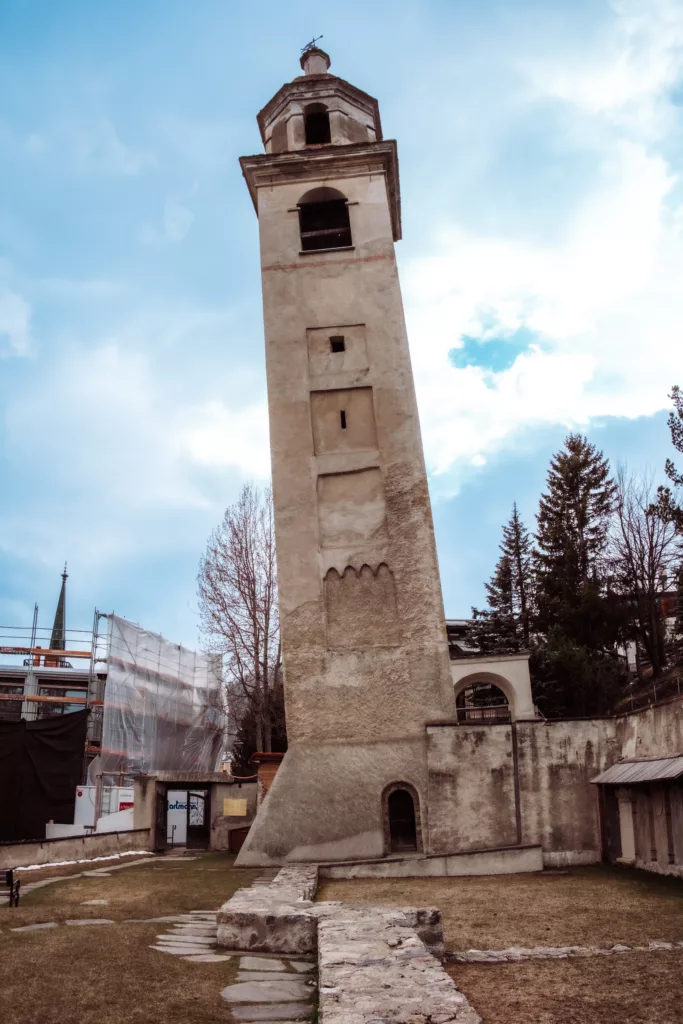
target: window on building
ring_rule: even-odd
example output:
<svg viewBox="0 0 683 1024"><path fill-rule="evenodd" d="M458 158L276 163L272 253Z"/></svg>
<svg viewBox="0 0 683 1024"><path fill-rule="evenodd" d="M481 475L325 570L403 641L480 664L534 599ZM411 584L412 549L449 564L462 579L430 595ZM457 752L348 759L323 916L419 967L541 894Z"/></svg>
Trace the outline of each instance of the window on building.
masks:
<svg viewBox="0 0 683 1024"><path fill-rule="evenodd" d="M340 353L345 351L345 340L344 336L331 336L330 339L331 353Z"/></svg>
<svg viewBox="0 0 683 1024"><path fill-rule="evenodd" d="M340 421L342 430L346 430L347 425L346 414L345 410L340 410Z"/></svg>
<svg viewBox="0 0 683 1024"><path fill-rule="evenodd" d="M24 686L19 684L13 685L4 684L0 686L0 703L0 720L13 721L18 721L21 717L23 689L24 691ZM15 695L20 695L18 700L7 699Z"/></svg>
<svg viewBox="0 0 683 1024"><path fill-rule="evenodd" d="M48 701L42 701L38 703L37 718L43 718L66 714L84 709L86 705L87 695L86 691L79 689L68 689L64 687L53 687L39 686L39 695L44 697L75 698L82 698L82 703L76 703L61 701L53 703Z"/></svg>
<svg viewBox="0 0 683 1024"><path fill-rule="evenodd" d="M305 131L305 139L306 145L312 145L329 144L331 140L329 114L327 108L322 104L316 103L308 106L304 111Z"/></svg>
<svg viewBox="0 0 683 1024"><path fill-rule="evenodd" d="M301 236L301 248L304 252L320 250L351 247L352 240L347 199L335 189L323 187L312 190L303 197L298 204Z"/></svg>

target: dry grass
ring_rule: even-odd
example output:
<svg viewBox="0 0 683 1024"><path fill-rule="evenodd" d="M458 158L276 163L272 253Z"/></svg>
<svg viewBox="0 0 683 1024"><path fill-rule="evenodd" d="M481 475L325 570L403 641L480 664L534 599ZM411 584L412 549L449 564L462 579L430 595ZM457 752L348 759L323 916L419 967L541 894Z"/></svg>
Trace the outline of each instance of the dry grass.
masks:
<svg viewBox="0 0 683 1024"><path fill-rule="evenodd" d="M115 872L108 878L80 878L51 885L27 894L20 908L0 908L0 1021L16 1024L195 1024L229 1024L231 1016L219 992L234 980L237 958L218 964L193 964L149 948L169 926L118 923L104 926L64 927L31 933L10 933L7 928L40 921L62 921L68 918L107 917L121 923L124 918L161 916L196 909L215 909L239 887L250 884L255 873L234 869L231 855L209 854L187 862L156 862ZM107 906L81 907L83 899L110 899Z"/></svg>
<svg viewBox="0 0 683 1024"><path fill-rule="evenodd" d="M220 996L221 989L234 980L237 959L217 964L194 964L149 948L159 930L159 925L120 925L85 928L63 928L11 937L0 933L0 1020L11 1024L123 1024L228 1024L232 1016Z"/></svg>
<svg viewBox="0 0 683 1024"><path fill-rule="evenodd" d="M436 906L442 911L446 948L451 951L478 949L498 949L510 946L643 944L650 940L683 941L683 881L635 872L600 867L575 869L566 874L529 874L464 878L400 879L372 879L324 882L318 892L317 899L361 903L379 902L400 905Z"/></svg>
<svg viewBox="0 0 683 1024"><path fill-rule="evenodd" d="M149 858L150 863L114 871L109 878L81 877L55 883L23 895L19 908L0 907L0 929L45 921L62 921L68 918L107 917L118 921L128 918L148 918L199 909L216 910L237 888L249 885L257 872L233 868L234 856L223 854L202 854L192 861L167 861L163 858ZM92 899L109 899L109 904L102 906L81 906L83 902Z"/></svg>
<svg viewBox="0 0 683 1024"><path fill-rule="evenodd" d="M676 1024L683 1021L683 952L657 952L653 953L627 953L607 957L499 965L450 965L447 970L483 1019L483 1024L617 1024Z"/></svg>

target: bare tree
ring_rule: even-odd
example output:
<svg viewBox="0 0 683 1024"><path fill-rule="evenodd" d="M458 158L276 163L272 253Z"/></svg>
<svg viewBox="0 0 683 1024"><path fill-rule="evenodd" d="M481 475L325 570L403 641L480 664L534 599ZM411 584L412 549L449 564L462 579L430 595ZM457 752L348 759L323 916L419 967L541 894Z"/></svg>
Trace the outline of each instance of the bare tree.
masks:
<svg viewBox="0 0 683 1024"><path fill-rule="evenodd" d="M650 478L641 479L630 475L621 467L618 472L614 528L611 540L611 561L615 584L620 593L629 598L632 604L635 639L645 653L652 667L653 677L659 677L666 666L667 656L665 624L660 605L659 595L674 571L680 556L680 547L674 523L658 515L653 505L653 484Z"/></svg>
<svg viewBox="0 0 683 1024"><path fill-rule="evenodd" d="M233 726L239 725L247 714L254 716L256 748L271 751L274 733L284 734L281 657L272 498L270 488L262 493L252 484L246 484L235 504L228 507L220 524L212 533L199 566L198 585L202 631L207 647L223 657L228 717Z"/></svg>

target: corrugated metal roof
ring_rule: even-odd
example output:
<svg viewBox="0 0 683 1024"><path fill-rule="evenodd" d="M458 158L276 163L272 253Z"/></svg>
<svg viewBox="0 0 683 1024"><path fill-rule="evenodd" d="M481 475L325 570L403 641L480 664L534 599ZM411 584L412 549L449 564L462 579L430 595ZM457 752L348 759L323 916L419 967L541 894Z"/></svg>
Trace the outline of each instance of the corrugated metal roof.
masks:
<svg viewBox="0 0 683 1024"><path fill-rule="evenodd" d="M593 783L612 785L624 785L669 779L676 779L683 775L683 754L669 757L625 760L618 762L593 779Z"/></svg>

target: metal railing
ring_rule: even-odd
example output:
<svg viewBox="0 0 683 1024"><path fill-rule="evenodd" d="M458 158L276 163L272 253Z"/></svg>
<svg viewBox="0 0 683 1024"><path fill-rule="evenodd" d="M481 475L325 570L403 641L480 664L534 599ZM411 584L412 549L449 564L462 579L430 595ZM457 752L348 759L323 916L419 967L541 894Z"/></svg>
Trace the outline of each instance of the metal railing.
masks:
<svg viewBox="0 0 683 1024"><path fill-rule="evenodd" d="M476 722L488 724L495 723L505 723L511 721L511 716L509 704L494 705L475 707L456 707L457 718L458 724Z"/></svg>

